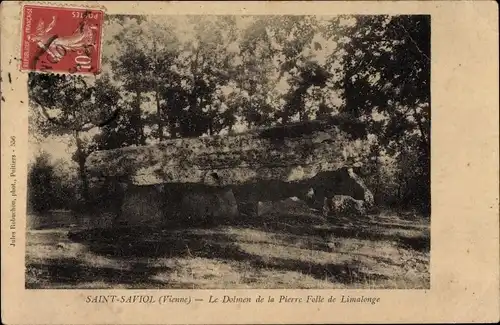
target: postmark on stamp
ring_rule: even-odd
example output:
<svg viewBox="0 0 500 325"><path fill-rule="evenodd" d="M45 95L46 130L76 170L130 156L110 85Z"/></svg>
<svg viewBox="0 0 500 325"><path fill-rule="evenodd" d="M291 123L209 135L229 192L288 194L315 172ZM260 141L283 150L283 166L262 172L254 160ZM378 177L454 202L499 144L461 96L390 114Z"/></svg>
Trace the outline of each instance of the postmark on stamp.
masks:
<svg viewBox="0 0 500 325"><path fill-rule="evenodd" d="M78 74L99 74L101 67L101 49L102 27L104 19L104 11L97 9L87 9L50 6L24 5L22 19L21 71L27 71Z"/></svg>

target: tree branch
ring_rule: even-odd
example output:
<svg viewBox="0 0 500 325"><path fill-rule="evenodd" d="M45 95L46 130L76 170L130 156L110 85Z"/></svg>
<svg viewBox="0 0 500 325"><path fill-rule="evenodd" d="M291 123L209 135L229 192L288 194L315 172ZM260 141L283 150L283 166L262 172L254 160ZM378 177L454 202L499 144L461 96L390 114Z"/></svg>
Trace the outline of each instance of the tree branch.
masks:
<svg viewBox="0 0 500 325"><path fill-rule="evenodd" d="M401 24L397 23L397 25L403 29L408 37L409 37L410 41L414 44L417 50L421 53L423 57L427 59L428 62L431 62L430 58L421 50L417 43L413 38L406 28Z"/></svg>

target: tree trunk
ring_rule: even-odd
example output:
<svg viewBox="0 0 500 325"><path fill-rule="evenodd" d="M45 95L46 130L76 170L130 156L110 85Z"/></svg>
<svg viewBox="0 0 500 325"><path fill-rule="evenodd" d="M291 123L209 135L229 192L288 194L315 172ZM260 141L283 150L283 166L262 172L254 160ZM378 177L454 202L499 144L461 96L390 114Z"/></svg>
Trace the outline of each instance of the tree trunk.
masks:
<svg viewBox="0 0 500 325"><path fill-rule="evenodd" d="M156 86L155 97L157 109L158 128L158 140L161 141L163 140L163 124L161 110L160 105L160 101L158 91L158 86Z"/></svg>
<svg viewBox="0 0 500 325"><path fill-rule="evenodd" d="M423 144L427 154L429 153L429 141L428 139L422 123L421 118L417 112L415 107L413 107L413 110L415 115L415 119L417 122L418 127L421 134Z"/></svg>
<svg viewBox="0 0 500 325"><path fill-rule="evenodd" d="M155 81L155 98L157 111L158 127L158 140L161 142L163 139L163 124L161 110L160 106L159 89L159 83L158 78L154 75L152 75L152 77ZM157 45L156 40L153 40L154 63L153 72L153 73L157 71L158 71L158 66L159 66L158 62L157 51Z"/></svg>
<svg viewBox="0 0 500 325"><path fill-rule="evenodd" d="M145 145L144 136L142 125L141 114L141 97L142 93L141 90L136 90L136 96L134 105L133 110L133 114L132 112L133 117L131 121L131 122L133 129L134 127L137 144L141 145Z"/></svg>
<svg viewBox="0 0 500 325"><path fill-rule="evenodd" d="M209 122L208 128L209 130L208 129L209 133L209 136L212 136L213 134L213 123L211 119Z"/></svg>
<svg viewBox="0 0 500 325"><path fill-rule="evenodd" d="M360 110L358 106L357 99L359 95L359 90L354 87L352 83L352 77L356 74L351 71L354 67L350 64L346 64L344 68L343 87L344 85L344 103L345 111L351 116L355 118L360 118Z"/></svg>
<svg viewBox="0 0 500 325"><path fill-rule="evenodd" d="M193 83L191 91L189 95L189 104L191 116L191 120L195 115L197 119L199 116L198 108L199 108L197 95L198 89L198 64L200 49L199 51L199 47L196 51L194 59L191 62L191 67L192 79ZM197 135L197 124L187 129L189 129L187 136L191 137Z"/></svg>
<svg viewBox="0 0 500 325"><path fill-rule="evenodd" d="M86 155L83 151L82 145L79 132L75 130L76 147L77 147L76 151L77 161L79 169L79 175L82 186L81 188L82 192L83 203L86 204L89 202L89 188L88 181L85 168Z"/></svg>

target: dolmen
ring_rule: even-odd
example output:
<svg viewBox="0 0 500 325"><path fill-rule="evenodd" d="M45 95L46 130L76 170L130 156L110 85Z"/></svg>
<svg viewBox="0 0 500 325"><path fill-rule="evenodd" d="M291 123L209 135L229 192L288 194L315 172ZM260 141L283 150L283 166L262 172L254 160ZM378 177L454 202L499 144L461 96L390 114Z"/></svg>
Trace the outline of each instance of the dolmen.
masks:
<svg viewBox="0 0 500 325"><path fill-rule="evenodd" d="M373 196L357 172L362 168L359 162L352 137L338 125L327 121L310 121L277 127L256 129L241 134L191 138L168 139L158 144L128 147L94 152L87 158L86 167L93 203L99 208L112 212L117 223L129 225L145 224L152 225L165 225L177 223L193 224L230 222L240 218L247 218L264 213L270 202L275 202L287 199L304 202L309 206L317 209L326 215L353 211L359 213L373 205Z"/></svg>

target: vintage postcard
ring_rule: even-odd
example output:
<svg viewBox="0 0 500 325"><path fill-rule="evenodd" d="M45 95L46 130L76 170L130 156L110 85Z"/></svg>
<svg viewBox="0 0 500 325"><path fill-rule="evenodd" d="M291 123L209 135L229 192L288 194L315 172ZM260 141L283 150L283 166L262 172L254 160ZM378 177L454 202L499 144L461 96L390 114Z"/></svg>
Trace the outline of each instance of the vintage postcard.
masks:
<svg viewBox="0 0 500 325"><path fill-rule="evenodd" d="M498 7L494 1L244 2L53 2L2 2L1 7L1 91L2 321L8 324L258 324L499 322L499 128Z"/></svg>

